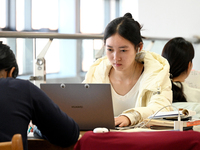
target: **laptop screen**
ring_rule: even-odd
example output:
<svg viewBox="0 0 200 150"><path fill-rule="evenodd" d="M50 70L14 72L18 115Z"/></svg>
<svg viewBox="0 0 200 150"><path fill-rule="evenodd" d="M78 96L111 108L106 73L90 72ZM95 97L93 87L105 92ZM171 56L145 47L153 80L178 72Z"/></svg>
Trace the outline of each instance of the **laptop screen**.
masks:
<svg viewBox="0 0 200 150"><path fill-rule="evenodd" d="M41 84L40 86L43 91L59 106L61 110L65 112L65 113L76 121L80 128L80 130L92 130L97 127L105 127L109 129L115 129L114 120L113 107L112 103L111 88L110 84L98 84L68 83L47 83L45 84Z"/></svg>

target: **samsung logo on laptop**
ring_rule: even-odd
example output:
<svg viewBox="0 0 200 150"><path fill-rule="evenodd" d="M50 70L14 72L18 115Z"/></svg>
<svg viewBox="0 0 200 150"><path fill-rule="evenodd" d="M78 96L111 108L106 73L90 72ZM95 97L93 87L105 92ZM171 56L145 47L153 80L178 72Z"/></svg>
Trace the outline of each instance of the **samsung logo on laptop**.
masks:
<svg viewBox="0 0 200 150"><path fill-rule="evenodd" d="M71 106L71 108L83 108L83 106Z"/></svg>

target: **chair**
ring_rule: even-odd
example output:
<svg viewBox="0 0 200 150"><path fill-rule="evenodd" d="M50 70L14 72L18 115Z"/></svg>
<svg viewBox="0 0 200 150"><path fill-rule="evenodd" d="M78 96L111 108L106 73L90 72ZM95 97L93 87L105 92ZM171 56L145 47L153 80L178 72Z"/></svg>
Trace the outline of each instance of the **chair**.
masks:
<svg viewBox="0 0 200 150"><path fill-rule="evenodd" d="M6 142L0 142L0 150L23 150L23 145L22 138L21 134L15 134L14 136L13 134L12 141Z"/></svg>

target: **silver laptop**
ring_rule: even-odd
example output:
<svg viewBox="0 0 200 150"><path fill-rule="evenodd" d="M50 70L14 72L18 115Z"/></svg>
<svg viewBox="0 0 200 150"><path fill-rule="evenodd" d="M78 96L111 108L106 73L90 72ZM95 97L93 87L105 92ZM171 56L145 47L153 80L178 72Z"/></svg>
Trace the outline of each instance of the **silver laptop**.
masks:
<svg viewBox="0 0 200 150"><path fill-rule="evenodd" d="M68 83L59 84L57 83L43 83L45 84L40 84L41 89L59 106L61 110L65 112L65 113L76 121L79 126L80 130L92 130L97 127L105 127L109 129L115 129L114 120L113 106L112 103L111 88L110 84L94 84L72 83L74 84Z"/></svg>

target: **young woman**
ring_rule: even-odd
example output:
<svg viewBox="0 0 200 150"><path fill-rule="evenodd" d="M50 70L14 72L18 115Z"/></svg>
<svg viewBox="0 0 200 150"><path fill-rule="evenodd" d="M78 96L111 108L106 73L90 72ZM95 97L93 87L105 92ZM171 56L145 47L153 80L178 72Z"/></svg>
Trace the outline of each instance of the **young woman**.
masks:
<svg viewBox="0 0 200 150"><path fill-rule="evenodd" d="M23 143L24 150L28 150L27 139L27 133L28 127L30 120L39 128L44 136L53 144L58 145L62 147L67 147L71 145L75 144L78 139L79 135L79 128L75 121L66 114L60 110L58 106L43 92L37 87L30 82L16 78L18 74L18 66L14 54L9 46L5 45L0 42L0 96L1 94L0 103L0 141L11 141L12 136L17 133L19 133L22 135Z"/></svg>
<svg viewBox="0 0 200 150"><path fill-rule="evenodd" d="M185 82L184 84L185 79L187 78L191 71L193 66L192 61L194 57L194 49L191 43L185 40L184 38L180 37L175 37L167 42L163 49L162 54L162 56L166 58L168 61L170 65L170 71L172 83L173 98L173 102L200 102L200 90L198 89L189 87Z"/></svg>
<svg viewBox="0 0 200 150"><path fill-rule="evenodd" d="M113 104L115 119L115 125L120 127L132 125L136 124L151 115L157 111L161 108L172 103L172 98L171 83L169 77L169 65L166 59L157 54L147 51L142 50L143 46L142 37L140 32L141 28L140 24L132 18L132 14L128 13L121 17L117 18L110 22L107 26L104 33L104 42L106 49L106 56L99 59L92 65L87 73L85 78L84 83L111 83ZM168 111L173 108L167 107L162 111Z"/></svg>

